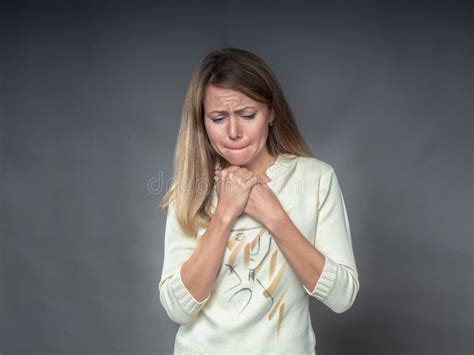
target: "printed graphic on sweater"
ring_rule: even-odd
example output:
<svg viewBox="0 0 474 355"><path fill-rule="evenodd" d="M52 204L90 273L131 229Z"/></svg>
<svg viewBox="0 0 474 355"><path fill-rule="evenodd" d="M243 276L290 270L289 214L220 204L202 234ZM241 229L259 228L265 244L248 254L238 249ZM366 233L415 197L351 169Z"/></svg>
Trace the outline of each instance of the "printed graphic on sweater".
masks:
<svg viewBox="0 0 474 355"><path fill-rule="evenodd" d="M244 312L251 302L262 301L255 298L262 298L267 304L268 321L273 321L276 314L276 328L278 337L285 312L285 303L284 298L289 286L283 286L282 280L287 267L287 262L279 252L272 247L274 240L266 228L262 227L256 228L242 228L234 230L228 241L227 248L230 253L225 264L228 271L228 277L232 278L234 285L224 291L230 303L242 303L242 307L236 316ZM258 288L254 287L257 282Z"/></svg>

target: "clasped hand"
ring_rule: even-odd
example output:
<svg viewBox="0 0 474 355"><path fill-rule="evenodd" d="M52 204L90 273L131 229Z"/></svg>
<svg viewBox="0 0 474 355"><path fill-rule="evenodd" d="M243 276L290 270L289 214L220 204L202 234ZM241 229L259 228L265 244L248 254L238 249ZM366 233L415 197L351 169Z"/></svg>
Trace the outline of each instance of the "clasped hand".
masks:
<svg viewBox="0 0 474 355"><path fill-rule="evenodd" d="M230 213L232 217L237 217L244 213L264 224L283 210L279 200L267 184L267 177L258 175L244 167L235 166L231 166L225 169L216 171L214 177L218 199L218 207L221 207L226 213Z"/></svg>

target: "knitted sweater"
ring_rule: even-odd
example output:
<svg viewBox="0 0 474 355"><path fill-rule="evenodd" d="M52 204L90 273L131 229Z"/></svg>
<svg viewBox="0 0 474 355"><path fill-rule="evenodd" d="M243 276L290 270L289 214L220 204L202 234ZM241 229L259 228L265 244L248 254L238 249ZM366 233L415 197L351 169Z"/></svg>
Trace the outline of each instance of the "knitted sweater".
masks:
<svg viewBox="0 0 474 355"><path fill-rule="evenodd" d="M313 290L308 290L293 271L267 229L256 220L245 214L238 217L230 233L221 268L211 293L205 300L198 302L187 289L181 278L180 269L183 263L188 260L196 247L197 238L183 235L171 203L167 216L165 232L165 248L162 274L159 286L160 300L170 319L180 325L175 341L174 354L315 354L316 338L312 327L309 309L309 298L315 298L338 314L351 308L359 289L358 274L352 248L351 233L344 200L335 172L331 165L318 159L287 154L280 154L275 162L267 168L266 175L271 179L267 184L276 195L285 211L298 229L325 257L325 266ZM214 188L212 199L214 210L217 203L217 195ZM200 228L195 236L199 239L205 233L205 229Z"/></svg>

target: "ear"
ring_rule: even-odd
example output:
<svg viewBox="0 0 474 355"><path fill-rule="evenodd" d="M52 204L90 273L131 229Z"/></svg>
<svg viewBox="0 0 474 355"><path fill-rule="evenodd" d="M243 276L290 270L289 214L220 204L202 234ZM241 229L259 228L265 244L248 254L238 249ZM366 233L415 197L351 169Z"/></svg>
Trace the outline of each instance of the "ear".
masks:
<svg viewBox="0 0 474 355"><path fill-rule="evenodd" d="M271 108L270 106L269 113L269 119L268 123L270 123L274 121L275 117L274 111L272 106Z"/></svg>

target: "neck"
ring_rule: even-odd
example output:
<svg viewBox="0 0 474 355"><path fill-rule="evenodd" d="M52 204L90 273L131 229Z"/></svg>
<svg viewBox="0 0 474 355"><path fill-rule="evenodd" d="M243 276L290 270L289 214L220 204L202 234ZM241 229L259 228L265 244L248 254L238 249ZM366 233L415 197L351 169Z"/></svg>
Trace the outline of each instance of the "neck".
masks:
<svg viewBox="0 0 474 355"><path fill-rule="evenodd" d="M270 180L266 174L267 167L276 160L277 156L273 156L269 154L269 152L265 150L265 152L262 152L262 156L255 162L251 162L254 163L250 165L246 165L245 167L253 172L257 175L264 179L265 183L266 182Z"/></svg>

